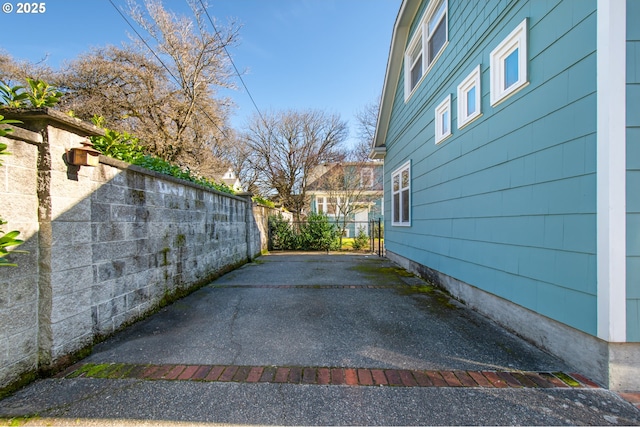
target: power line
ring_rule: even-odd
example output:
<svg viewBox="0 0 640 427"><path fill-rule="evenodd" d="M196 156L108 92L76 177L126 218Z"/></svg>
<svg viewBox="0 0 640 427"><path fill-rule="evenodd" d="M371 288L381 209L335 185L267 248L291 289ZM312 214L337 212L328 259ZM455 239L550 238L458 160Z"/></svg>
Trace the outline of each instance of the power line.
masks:
<svg viewBox="0 0 640 427"><path fill-rule="evenodd" d="M180 85L179 79L174 75L168 67L156 53L152 48L129 21L119 8L114 4L112 0L108 0L109 2L119 14L122 18L154 56L158 60L162 66L178 85ZM211 117L208 112L198 106L196 107L203 113L225 138L229 138L226 134ZM225 50L226 53L226 47Z"/></svg>
<svg viewBox="0 0 640 427"><path fill-rule="evenodd" d="M266 125L266 121L264 118L253 97L246 84L227 49L225 44L222 39L218 30L217 29L213 20L209 14L207 9L204 4L203 0L199 0L200 4L213 28L222 46L234 69L236 74L249 97L255 109L262 120Z"/></svg>

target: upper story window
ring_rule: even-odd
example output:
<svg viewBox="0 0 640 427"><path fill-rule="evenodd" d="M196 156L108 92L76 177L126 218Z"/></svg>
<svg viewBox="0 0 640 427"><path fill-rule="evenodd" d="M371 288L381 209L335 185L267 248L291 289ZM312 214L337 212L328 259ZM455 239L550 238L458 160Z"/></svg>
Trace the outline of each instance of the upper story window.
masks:
<svg viewBox="0 0 640 427"><path fill-rule="evenodd" d="M457 89L458 119L458 129L463 127L475 119L481 116L481 85L480 87L481 76L480 65L478 65L460 84Z"/></svg>
<svg viewBox="0 0 640 427"><path fill-rule="evenodd" d="M490 53L490 75L491 85L490 92L491 106L496 105L520 89L528 84L527 75L527 19L525 19Z"/></svg>
<svg viewBox="0 0 640 427"><path fill-rule="evenodd" d="M410 174L410 162L408 162L392 173L392 225L401 226L410 226L410 187L411 183Z"/></svg>
<svg viewBox="0 0 640 427"><path fill-rule="evenodd" d="M374 181L374 173L372 168L365 168L361 169L361 174L360 178L361 188L367 189L373 187Z"/></svg>
<svg viewBox="0 0 640 427"><path fill-rule="evenodd" d="M432 0L418 26L409 44L405 54L405 101L409 98L411 94L418 85L423 77L429 70L433 63L437 60L438 56L443 49L448 39L447 20L448 0Z"/></svg>

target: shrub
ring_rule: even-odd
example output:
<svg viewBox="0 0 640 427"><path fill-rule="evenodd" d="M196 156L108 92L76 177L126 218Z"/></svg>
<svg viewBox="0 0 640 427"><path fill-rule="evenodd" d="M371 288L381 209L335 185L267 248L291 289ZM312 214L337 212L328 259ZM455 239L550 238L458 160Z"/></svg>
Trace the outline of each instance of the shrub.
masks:
<svg viewBox="0 0 640 427"><path fill-rule="evenodd" d="M367 248L369 245L369 237L365 231L364 227L360 226L359 228L358 226L358 232L352 243L352 246L354 250L361 250Z"/></svg>

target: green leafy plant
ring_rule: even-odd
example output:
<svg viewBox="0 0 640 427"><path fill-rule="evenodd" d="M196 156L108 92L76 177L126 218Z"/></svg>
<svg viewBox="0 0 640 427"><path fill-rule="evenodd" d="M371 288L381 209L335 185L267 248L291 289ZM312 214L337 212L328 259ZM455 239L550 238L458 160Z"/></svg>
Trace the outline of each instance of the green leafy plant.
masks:
<svg viewBox="0 0 640 427"><path fill-rule="evenodd" d="M326 215L312 213L303 224L292 224L280 215L269 217L270 240L272 245L272 249L289 250L319 250L326 251L339 249L339 232L335 224L331 223Z"/></svg>
<svg viewBox="0 0 640 427"><path fill-rule="evenodd" d="M307 222L301 225L300 229L301 243L301 249L308 250L320 250L327 251L339 248L339 232L335 224L330 222L327 216L322 214L311 213L307 219Z"/></svg>
<svg viewBox="0 0 640 427"><path fill-rule="evenodd" d="M270 200L264 198L260 196L253 196L252 199L255 202L263 206L266 206L271 208L275 208L275 203Z"/></svg>
<svg viewBox="0 0 640 427"><path fill-rule="evenodd" d="M0 228L0 267L11 266L15 267L18 264L12 263L5 258L8 255L12 253L27 253L26 251L18 250L9 250L9 248L18 246L25 242L21 240L17 239L17 237L20 233L17 231L11 231L4 234ZM0 226L7 223L0 219Z"/></svg>
<svg viewBox="0 0 640 427"><path fill-rule="evenodd" d="M6 128L1 125L8 124L17 124L22 123L22 122L18 120L4 119L4 115L0 115L0 137L5 136L9 133L13 131L11 128ZM0 149L0 154L10 154L3 151L8 147L4 144L0 144L0 145L4 145L4 149Z"/></svg>
<svg viewBox="0 0 640 427"><path fill-rule="evenodd" d="M352 243L352 246L354 250L361 250L367 248L369 244L369 237L367 233L365 231L364 227L360 226L358 230L357 234Z"/></svg>
<svg viewBox="0 0 640 427"><path fill-rule="evenodd" d="M24 90L24 86L14 86L12 87L5 83L0 81L0 100L2 105L9 108L19 108L25 106L26 101L28 96Z"/></svg>
<svg viewBox="0 0 640 427"><path fill-rule="evenodd" d="M103 117L95 116L92 120L95 125L102 128L105 132L105 136L96 136L90 138L94 148L107 156L133 164L151 170L185 180L213 189L230 194L234 194L233 189L222 183L217 183L211 179L193 174L188 168L185 169L160 158L146 154L146 147L140 143L139 139L126 132L120 132L109 129L104 126L105 122Z"/></svg>
<svg viewBox="0 0 640 427"><path fill-rule="evenodd" d="M59 103L60 99L64 94L57 88L40 79L36 79L26 78L27 86L10 86L4 82L0 82L0 100L3 107L10 108L18 108L33 107L37 108L46 107L52 107Z"/></svg>
<svg viewBox="0 0 640 427"><path fill-rule="evenodd" d="M32 107L40 108L41 107L52 107L56 105L64 94L55 87L50 85L42 80L38 79L34 79L26 78L30 90L26 92L28 100Z"/></svg>

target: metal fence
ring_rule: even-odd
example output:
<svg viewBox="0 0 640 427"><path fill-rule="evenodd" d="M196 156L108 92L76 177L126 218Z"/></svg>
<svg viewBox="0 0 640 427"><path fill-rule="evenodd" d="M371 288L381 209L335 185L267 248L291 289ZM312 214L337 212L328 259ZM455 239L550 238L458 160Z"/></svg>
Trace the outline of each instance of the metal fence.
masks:
<svg viewBox="0 0 640 427"><path fill-rule="evenodd" d="M381 218L368 221L334 221L330 219L329 224L332 225L337 233L336 240L340 239L340 232L342 237L342 246L345 247L350 243L354 249L363 250L367 250L380 256L384 256L384 223ZM283 240L288 241L283 244L295 239L285 239L279 238L274 235L274 228L270 224L269 229L269 242L268 246L269 250L282 250L293 249L286 247L281 247ZM289 233L300 236L302 228L310 224L307 222L287 221L289 228ZM328 246L323 246L322 250L329 250ZM345 244L345 239L354 239L352 240ZM303 247L302 249L308 250L309 248ZM312 242L311 246L315 246ZM314 250L321 250L317 248Z"/></svg>

